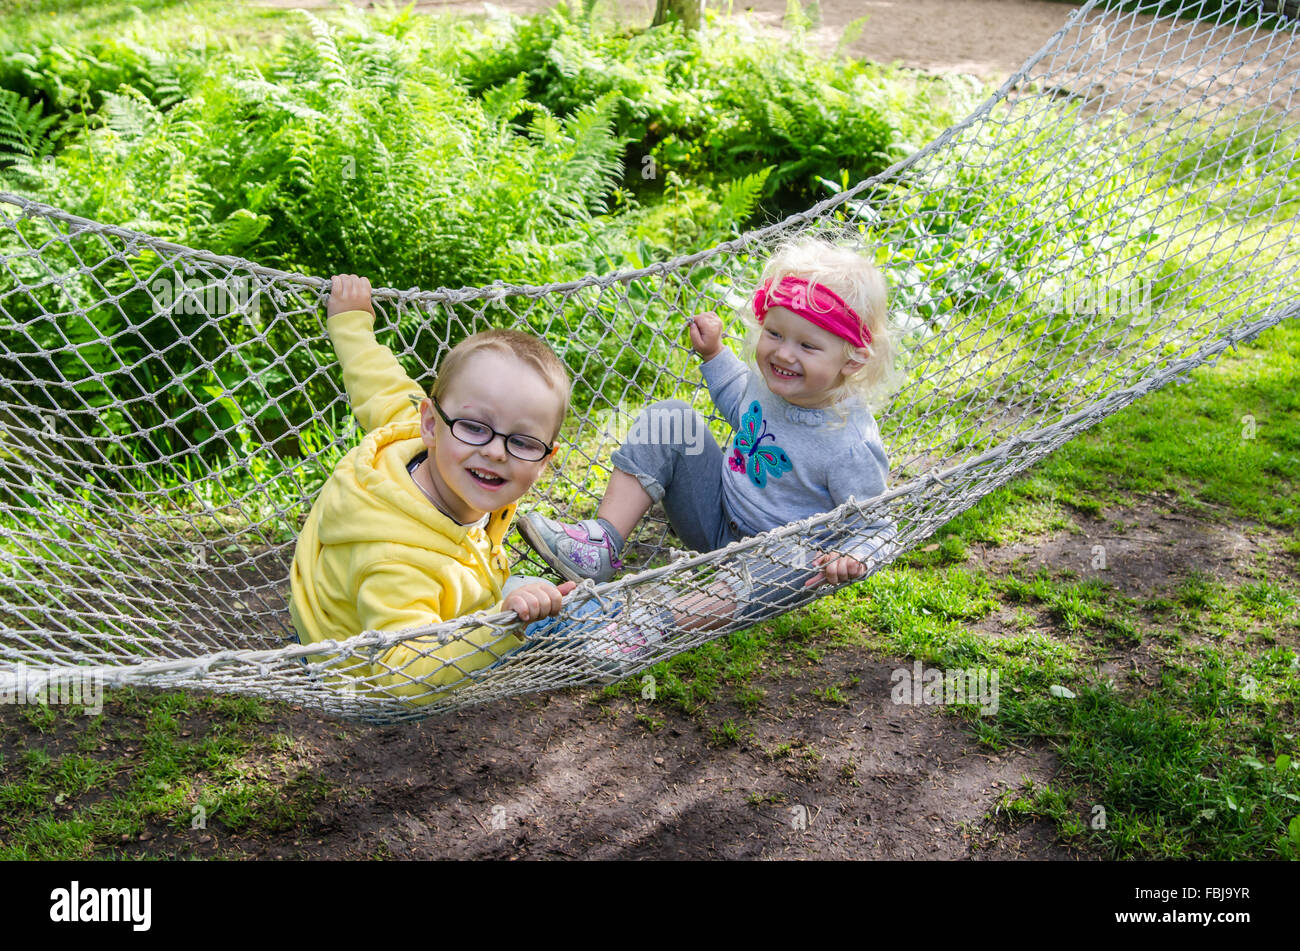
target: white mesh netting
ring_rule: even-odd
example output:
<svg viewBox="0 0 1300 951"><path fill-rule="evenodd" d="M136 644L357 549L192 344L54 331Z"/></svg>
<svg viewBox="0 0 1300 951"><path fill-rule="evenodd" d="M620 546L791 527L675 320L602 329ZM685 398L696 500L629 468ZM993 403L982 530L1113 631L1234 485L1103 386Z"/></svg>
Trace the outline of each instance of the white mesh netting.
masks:
<svg viewBox="0 0 1300 951"><path fill-rule="evenodd" d="M890 283L892 317L906 329L906 383L876 415L892 464L890 492L709 554L675 553L662 516L644 523L626 555L640 570L599 589L590 636L606 621L674 605L681 615L703 618L702 596L720 582L739 592L756 565L788 566L787 590L725 618L683 624L628 664L594 664L582 638L541 638L521 653L494 652L414 679L383 660L397 643L427 655L473 626L518 633L513 615L472 616L421 629L299 647L286 611L287 573L298 528L331 467L358 440L322 322L327 282L192 250L0 193L0 684L92 670L108 682L239 690L378 721L417 717L510 695L625 676L704 641L830 592L802 588L811 541L876 534L879 568L1081 430L1299 310L1295 252L1297 75L1295 12L1180 20L1088 3L983 107L909 159L792 219L660 266L557 285L376 292L378 334L426 389L449 346L483 326L523 327L544 336L567 362L576 382L561 464L521 504L572 519L591 515L606 483L620 419L657 400L674 396L714 413L682 334L662 332L703 309L732 315L747 303L767 253L791 233L866 234ZM516 572L545 575L515 536ZM568 600L590 609L590 587Z"/></svg>

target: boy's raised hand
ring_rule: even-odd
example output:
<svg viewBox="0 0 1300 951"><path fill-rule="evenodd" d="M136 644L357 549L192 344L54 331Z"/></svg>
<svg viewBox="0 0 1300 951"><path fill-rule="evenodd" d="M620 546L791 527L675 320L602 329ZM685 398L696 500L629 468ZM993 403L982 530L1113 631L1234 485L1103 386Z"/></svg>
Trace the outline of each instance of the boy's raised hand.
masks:
<svg viewBox="0 0 1300 951"><path fill-rule="evenodd" d="M502 610L515 612L524 623L559 614L562 606L562 598L576 588L576 582L566 581L557 586L546 581L523 585L512 592L503 600Z"/></svg>
<svg viewBox="0 0 1300 951"><path fill-rule="evenodd" d="M704 312L693 317L689 328L692 348L706 362L714 357L721 351L722 322L714 312Z"/></svg>
<svg viewBox="0 0 1300 951"><path fill-rule="evenodd" d="M327 305L327 316L331 317L337 314L358 310L368 312L373 316L374 312L371 301L372 289L369 279L350 274L332 276Z"/></svg>

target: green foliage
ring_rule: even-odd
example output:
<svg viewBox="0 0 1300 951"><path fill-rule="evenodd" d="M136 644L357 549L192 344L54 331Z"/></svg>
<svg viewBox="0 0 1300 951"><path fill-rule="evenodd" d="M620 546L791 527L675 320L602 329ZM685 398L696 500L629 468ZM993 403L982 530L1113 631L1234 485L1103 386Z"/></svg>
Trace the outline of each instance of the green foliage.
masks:
<svg viewBox="0 0 1300 951"><path fill-rule="evenodd" d="M0 166L20 164L29 171L34 171L33 164L52 153L59 131L50 131L58 121L56 116L43 116L43 104L39 102L32 103L11 90L0 89Z"/></svg>
<svg viewBox="0 0 1300 951"><path fill-rule="evenodd" d="M31 41L0 48L0 144L12 167L0 160L0 187L18 190L84 217L112 222L183 244L302 274L365 273L378 286L458 286L514 279L543 284L612 269L640 268L731 236L756 218L781 214L784 198L804 206L820 175L838 175L846 155L869 163L889 148L889 124L856 100L857 67L821 65L796 43L779 55L732 25L714 24L724 41L701 43L670 26L629 36L600 34L564 9L526 20L505 17L486 28L400 11L281 15L276 39L264 48L217 42L192 24L97 6L88 20L113 26L72 33L32 28ZM249 464L242 446L269 440L292 455L310 442L279 440L332 394L315 369L333 360L320 335L313 313L262 322L202 306L159 305L159 279L202 301L215 281L166 266L151 252L128 253L123 266L82 275L76 248L54 242L35 260L17 265L38 291L7 299L0 334L25 366L7 370L35 411L53 410L81 435L121 440L102 447L110 461L139 469L155 459L197 455ZM630 379L650 392L662 366L685 362L681 343L657 330L661 299L649 283L632 282L622 294L570 302L554 344L574 367L601 353L608 372L574 394L579 406ZM437 342L446 329L412 321L406 331ZM516 314L492 309L487 318L513 324ZM712 275L700 269L691 288L702 292ZM286 393L277 390L292 379L308 382Z"/></svg>
<svg viewBox="0 0 1300 951"><path fill-rule="evenodd" d="M537 105L563 115L616 92L618 130L627 139L627 186L641 194L655 186L646 184L667 173L704 182L763 175L763 209L773 218L784 217L824 197L820 178L859 180L881 170L900 157L893 123L872 103L878 96L872 66L848 60L825 61L806 41L800 25L788 37L766 38L741 21L724 20L710 13L704 37L699 43L670 26L634 32L593 35L588 22L561 4L546 15L524 21L505 21L506 43L495 30L468 39L455 67L469 88L489 96L505 84L518 84Z"/></svg>
<svg viewBox="0 0 1300 951"><path fill-rule="evenodd" d="M159 82L144 91L125 81L136 74L122 69L102 80L98 107L34 178L29 168L0 181L80 215L119 223L181 243L310 274L353 270L371 275L377 286L458 285L523 273L572 275L559 247L579 244L618 174L619 141L611 133L609 100L560 119L539 114L521 136L472 100L447 76L420 63L418 36L403 46L386 33L334 28L304 12L307 29L290 37L260 65L234 54L220 55L179 101L155 101ZM248 426L271 436L310 414L320 383L285 398L273 390L277 380L312 378L315 367L333 362L328 348L296 345L320 331L279 321L268 330L253 321L215 322L211 306L181 307L175 293L161 307L154 283L207 286L212 281L164 267L150 251L127 256L126 266L82 275L73 248L55 242L36 261L19 262L39 291L7 300L3 334L9 351L31 357L6 377L42 381L26 394L34 409L73 411L73 425L90 436L131 436L119 453L139 460L197 452L213 457L229 451L216 434ZM9 91L0 102L5 148L28 158L51 154L50 117ZM84 92L86 56L64 57ZM238 361L231 351L265 331L271 348L247 347ZM50 53L41 76L55 75L62 60ZM50 272L72 275L61 287L49 285ZM129 419L120 407L135 399Z"/></svg>

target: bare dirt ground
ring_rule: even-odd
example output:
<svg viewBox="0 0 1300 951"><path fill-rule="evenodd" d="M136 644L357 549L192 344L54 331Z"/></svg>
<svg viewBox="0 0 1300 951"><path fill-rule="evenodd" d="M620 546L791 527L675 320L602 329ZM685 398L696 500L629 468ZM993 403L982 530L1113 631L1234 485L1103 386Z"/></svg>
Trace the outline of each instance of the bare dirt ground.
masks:
<svg viewBox="0 0 1300 951"><path fill-rule="evenodd" d="M1000 794L1030 778L1042 783L1051 777L1055 759L1044 751L988 753L933 708L890 703L890 670L911 664L845 650L830 656L814 670L760 679L768 694L746 740L721 748L709 744L709 728L652 703L616 701L602 707L575 690L504 703L421 724L383 728L357 728L287 710L262 728L294 737L297 754L286 771L306 770L335 789L309 826L287 835L227 836L214 815L205 842L161 828L122 847L125 854L281 858L824 858L1066 858L1051 829L1034 825L1011 829L984 817ZM861 682L846 691L848 705L831 708L811 694L818 685L843 684L854 674ZM732 703L712 705L709 717L744 716ZM635 714L651 714L663 724L652 732Z"/></svg>

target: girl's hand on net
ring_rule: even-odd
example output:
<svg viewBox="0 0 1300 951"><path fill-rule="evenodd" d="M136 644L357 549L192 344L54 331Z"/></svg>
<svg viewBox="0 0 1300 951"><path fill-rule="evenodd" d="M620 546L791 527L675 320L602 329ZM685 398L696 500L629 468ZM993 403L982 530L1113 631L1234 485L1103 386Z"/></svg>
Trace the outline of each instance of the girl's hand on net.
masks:
<svg viewBox="0 0 1300 951"><path fill-rule="evenodd" d="M847 581L863 577L866 573L866 567L860 562L849 556L843 556L836 553L825 553L815 559L812 566L823 569L803 586L811 587L825 583L837 585Z"/></svg>
<svg viewBox="0 0 1300 951"><path fill-rule="evenodd" d="M567 581L558 586L545 581L526 585L517 589L503 600L503 610L516 612L522 622L529 622L558 614L562 606L562 598L576 588L576 582Z"/></svg>
<svg viewBox="0 0 1300 951"><path fill-rule="evenodd" d="M705 312L694 316L691 320L690 327L690 336L692 348L706 362L718 354L721 350L722 321L712 312Z"/></svg>
<svg viewBox="0 0 1300 951"><path fill-rule="evenodd" d="M337 314L358 310L367 312L374 316L373 306L371 302L372 288L369 279L350 274L334 275L331 281L331 288L328 296L327 315L331 317Z"/></svg>

